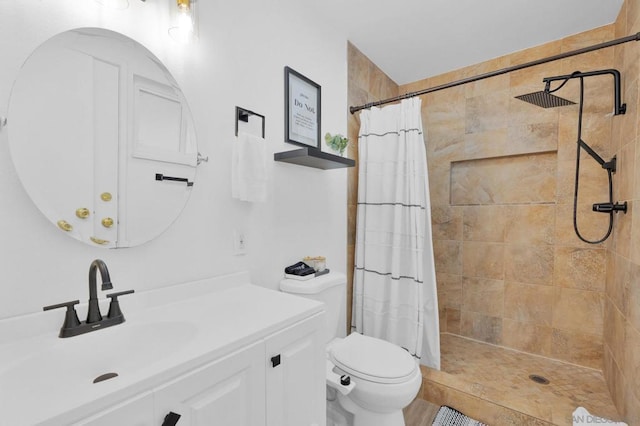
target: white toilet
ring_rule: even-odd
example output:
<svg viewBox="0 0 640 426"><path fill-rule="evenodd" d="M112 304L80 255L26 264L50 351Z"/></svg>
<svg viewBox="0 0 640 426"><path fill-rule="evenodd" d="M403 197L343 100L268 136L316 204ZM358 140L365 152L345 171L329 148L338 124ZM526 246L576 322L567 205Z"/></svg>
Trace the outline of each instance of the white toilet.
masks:
<svg viewBox="0 0 640 426"><path fill-rule="evenodd" d="M407 351L391 343L375 338L353 333L345 338L346 320L346 278L344 274L332 272L326 275L304 281L285 279L280 282L281 291L324 302L326 311L327 375L328 394L336 388L340 407L350 413L353 420L353 426L405 426L402 410L416 397L422 380L419 365ZM332 410L330 397L328 402L328 410Z"/></svg>

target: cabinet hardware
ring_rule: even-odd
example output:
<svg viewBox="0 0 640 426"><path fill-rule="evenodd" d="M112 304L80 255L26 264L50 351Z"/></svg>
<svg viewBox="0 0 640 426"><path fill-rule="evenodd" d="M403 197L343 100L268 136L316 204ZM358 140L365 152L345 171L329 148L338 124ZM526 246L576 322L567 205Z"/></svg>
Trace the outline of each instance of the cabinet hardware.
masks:
<svg viewBox="0 0 640 426"><path fill-rule="evenodd" d="M89 217L90 216L90 212L89 209L85 208L78 208L75 213L77 217L81 219L85 219Z"/></svg>
<svg viewBox="0 0 640 426"><path fill-rule="evenodd" d="M58 227L63 230L67 232L69 232L73 230L73 226L64 220L59 220L57 223Z"/></svg>
<svg viewBox="0 0 640 426"><path fill-rule="evenodd" d="M178 414L173 412L168 412L170 413L166 415L162 424L162 426L175 426L178 422L181 417L182 416Z"/></svg>
<svg viewBox="0 0 640 426"><path fill-rule="evenodd" d="M103 245L108 244L110 241L91 236L89 239L96 244Z"/></svg>
<svg viewBox="0 0 640 426"><path fill-rule="evenodd" d="M278 355L271 357L272 367L277 367L281 362L281 356L279 353Z"/></svg>

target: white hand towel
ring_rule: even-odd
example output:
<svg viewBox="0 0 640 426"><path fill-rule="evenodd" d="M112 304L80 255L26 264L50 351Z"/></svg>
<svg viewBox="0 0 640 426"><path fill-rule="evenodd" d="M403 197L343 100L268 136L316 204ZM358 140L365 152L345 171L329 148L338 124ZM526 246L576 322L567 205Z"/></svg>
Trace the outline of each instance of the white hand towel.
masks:
<svg viewBox="0 0 640 426"><path fill-rule="evenodd" d="M232 159L232 197L240 200L252 202L265 202L267 197L266 150L266 140L260 137L242 132L240 132L233 146Z"/></svg>

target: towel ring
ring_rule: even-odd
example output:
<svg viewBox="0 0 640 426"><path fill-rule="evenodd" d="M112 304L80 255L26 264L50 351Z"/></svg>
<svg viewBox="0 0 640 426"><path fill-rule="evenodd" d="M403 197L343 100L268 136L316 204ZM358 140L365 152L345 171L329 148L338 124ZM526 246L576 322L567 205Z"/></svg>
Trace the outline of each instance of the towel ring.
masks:
<svg viewBox="0 0 640 426"><path fill-rule="evenodd" d="M265 139L265 116L254 112L247 109L236 106L235 121L235 132L236 138L238 135L239 121L248 122L249 120L249 116L259 116L262 120L262 138Z"/></svg>

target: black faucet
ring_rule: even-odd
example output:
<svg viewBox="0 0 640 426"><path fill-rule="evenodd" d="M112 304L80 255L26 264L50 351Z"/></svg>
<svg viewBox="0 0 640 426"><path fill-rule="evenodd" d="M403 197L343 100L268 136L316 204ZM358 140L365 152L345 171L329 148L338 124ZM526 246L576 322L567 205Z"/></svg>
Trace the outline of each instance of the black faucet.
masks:
<svg viewBox="0 0 640 426"><path fill-rule="evenodd" d="M78 300L42 307L45 311L53 309L65 307L67 309L64 322L60 330L59 337L63 338L75 336L122 323L125 319L119 305L118 296L134 293L134 290L112 293L107 295L111 300L108 313L106 318L102 317L98 303L96 278L98 269L100 271L102 282L101 290L109 290L113 288L108 269L104 261L97 259L91 263L89 271L89 291L88 312L86 321L80 323L74 306L80 302Z"/></svg>
<svg viewBox="0 0 640 426"><path fill-rule="evenodd" d="M99 270L101 275L102 283L101 289L104 291L113 289L108 269L106 263L100 259L96 259L91 264L89 270L89 292L88 311L86 323L94 323L102 320L102 316L99 308L97 296L97 286L96 282L97 270Z"/></svg>

